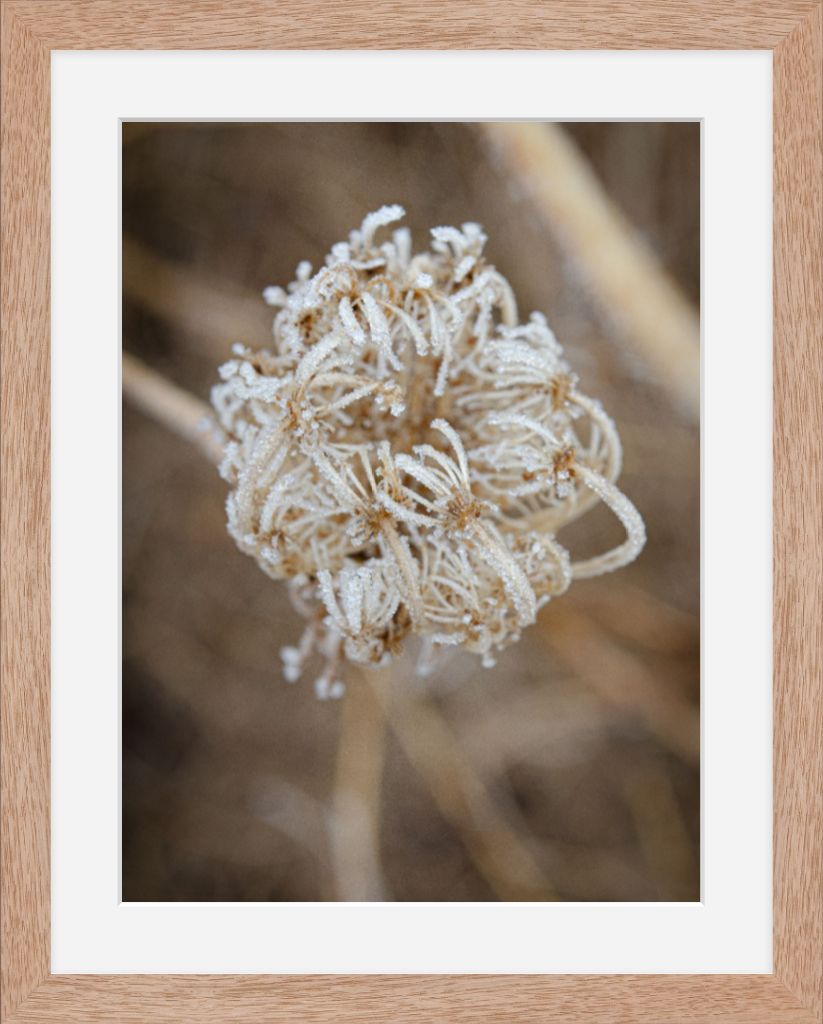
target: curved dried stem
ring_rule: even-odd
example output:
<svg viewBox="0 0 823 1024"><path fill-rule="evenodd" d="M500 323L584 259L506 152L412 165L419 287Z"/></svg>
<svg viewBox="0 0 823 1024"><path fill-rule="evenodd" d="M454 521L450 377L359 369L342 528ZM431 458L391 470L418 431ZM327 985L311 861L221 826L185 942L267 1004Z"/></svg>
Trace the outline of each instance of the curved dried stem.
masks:
<svg viewBox="0 0 823 1024"><path fill-rule="evenodd" d="M691 765L699 762L700 734L700 710L671 687L661 685L654 673L626 648L616 643L588 616L568 603L556 602L547 609L541 619L538 633L543 643L557 655L574 672L578 679L610 705L645 723L648 730L666 748ZM604 664L609 666L609 672L602 671Z"/></svg>
<svg viewBox="0 0 823 1024"><path fill-rule="evenodd" d="M148 367L137 358L124 352L122 358L122 388L124 396L145 413L184 439L193 442L213 463L219 463L222 456L222 442L216 429L210 407L187 391L171 383L162 375Z"/></svg>
<svg viewBox="0 0 823 1024"><path fill-rule="evenodd" d="M205 355L217 362L224 360L231 341L265 336L269 328L265 307L256 292L238 288L225 279L208 278L200 269L196 273L187 265L162 257L133 238L123 236L123 285L125 297L155 315L174 325L182 344L195 342L199 356Z"/></svg>
<svg viewBox="0 0 823 1024"><path fill-rule="evenodd" d="M547 226L575 262L594 293L640 355L684 411L696 420L700 413L700 332L698 314L604 191L588 163L561 126L550 123L503 122L482 124L481 130L494 155L543 216Z"/></svg>

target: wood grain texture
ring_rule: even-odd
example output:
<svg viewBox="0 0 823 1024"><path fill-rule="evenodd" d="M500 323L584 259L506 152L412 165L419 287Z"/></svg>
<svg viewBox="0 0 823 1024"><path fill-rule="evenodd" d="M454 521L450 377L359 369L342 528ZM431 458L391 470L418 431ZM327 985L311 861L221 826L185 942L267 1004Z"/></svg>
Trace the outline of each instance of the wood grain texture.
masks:
<svg viewBox="0 0 823 1024"><path fill-rule="evenodd" d="M811 1024L813 1017L770 976L385 976L55 976L41 987L14 1017L15 1024L110 1024L191 1024L241 1024L434 1024L576 1024L709 1024Z"/></svg>
<svg viewBox="0 0 823 1024"><path fill-rule="evenodd" d="M2 813L2 1020L11 1022L284 1021L625 1022L711 1022L781 1024L821 1021L823 1013L823 902L821 895L823 744L821 701L823 509L823 432L821 352L822 139L821 10L819 2L680 2L544 3L515 0L505 8L482 0L425 5L201 0L185 4L158 0L6 0L2 7L3 172L2 177L2 389ZM49 577L48 110L51 48L282 48L404 48L775 48L775 818L775 974L771 976L317 977L49 976Z"/></svg>
<svg viewBox="0 0 823 1024"><path fill-rule="evenodd" d="M730 0L712 3L701 0L679 0L675 3L634 0L551 0L509 0L504 15L497 0L433 0L417 5L400 0L385 0L380 4L344 0L126 0L7 0L51 48L224 49L253 48L288 49L584 49L771 48L789 34L798 22L816 6L814 0Z"/></svg>
<svg viewBox="0 0 823 1024"><path fill-rule="evenodd" d="M774 265L774 699L774 947L776 975L821 1019L823 1011L823 645L823 140L821 130L823 107L823 28L820 10L800 24L775 52Z"/></svg>
<svg viewBox="0 0 823 1024"><path fill-rule="evenodd" d="M49 971L49 845L50 481L49 206L48 87L49 55L31 31L2 7L2 73L0 97L2 108L2 455L2 556L2 702L0 706L0 778L2 782L2 838L0 842L0 981L0 1013L5 1017ZM28 81L38 82L33 90L22 86Z"/></svg>

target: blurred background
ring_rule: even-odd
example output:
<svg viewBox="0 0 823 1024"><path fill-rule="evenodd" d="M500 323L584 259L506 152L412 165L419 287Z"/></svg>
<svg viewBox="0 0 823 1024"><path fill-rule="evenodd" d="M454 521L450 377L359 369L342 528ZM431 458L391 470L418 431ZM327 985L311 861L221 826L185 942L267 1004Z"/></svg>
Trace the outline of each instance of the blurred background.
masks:
<svg viewBox="0 0 823 1024"><path fill-rule="evenodd" d="M699 899L699 434L697 360L688 331L670 330L669 314L699 307L700 133L697 123L595 123L534 126L555 149L521 151L491 126L442 123L136 123L123 125L123 347L172 382L205 400L233 341L264 348L271 339L271 312L259 297L264 286L291 282L300 259L320 265L329 248L384 202L404 204L417 249L427 247L429 227L478 220L488 233L487 256L513 284L522 315L544 311L586 393L600 399L617 423L625 451L620 485L645 517L649 541L638 561L614 574L576 583L487 671L472 656L458 655L433 680L417 680L411 663L353 676L343 701L317 702L310 678L288 686L281 677L279 650L303 629L283 586L270 580L232 543L225 528L225 484L200 452L124 400L122 426L123 667L122 898L127 901L444 900L690 901ZM619 530L600 508L560 537L578 557L620 541ZM638 259L638 275L585 220L600 202L605 219Z"/></svg>

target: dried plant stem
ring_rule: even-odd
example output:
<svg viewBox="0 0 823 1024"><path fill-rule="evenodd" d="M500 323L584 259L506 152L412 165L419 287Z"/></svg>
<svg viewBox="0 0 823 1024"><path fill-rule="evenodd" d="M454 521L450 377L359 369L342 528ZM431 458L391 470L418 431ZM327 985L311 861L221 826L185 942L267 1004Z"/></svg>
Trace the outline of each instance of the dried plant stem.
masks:
<svg viewBox="0 0 823 1024"><path fill-rule="evenodd" d="M331 830L332 859L338 900L350 901L376 901L388 899L380 862L380 800L384 761L386 722L372 687L356 678L349 687L341 712Z"/></svg>
<svg viewBox="0 0 823 1024"><path fill-rule="evenodd" d="M649 760L641 765L633 765L626 770L623 779L623 794L634 824L639 846L652 878L656 884L660 898L687 901L697 899L694 882L699 876L692 853L693 846L671 778L662 761Z"/></svg>
<svg viewBox="0 0 823 1024"><path fill-rule="evenodd" d="M247 341L270 333L270 318L268 310L258 294L233 287L224 280L211 281L200 272L194 273L184 265L162 258L133 239L124 236L123 244L124 290L127 298L139 304L153 314L177 325L183 332L195 336L198 343L198 353L218 362L226 358L232 341Z"/></svg>
<svg viewBox="0 0 823 1024"><path fill-rule="evenodd" d="M699 320L695 310L606 194L585 159L566 132L554 123L485 123L480 130L505 169L531 199L562 246L571 254L593 291L624 333L627 343L632 344L685 412L695 418L699 417L700 397L699 367L700 363Z"/></svg>
<svg viewBox="0 0 823 1024"><path fill-rule="evenodd" d="M445 721L430 704L407 695L402 687L393 687L383 671L366 671L359 673L372 688L391 727L411 763L427 786L441 814L457 832L479 872L501 900L556 900L557 895L537 861L525 837L499 811L482 782L466 759L455 735Z"/></svg>
<svg viewBox="0 0 823 1024"><path fill-rule="evenodd" d="M638 645L648 651L671 657L693 652L699 643L699 616L676 608L655 594L649 593L636 584L615 579L606 594L600 590L574 595L573 603L607 630L633 645Z"/></svg>
<svg viewBox="0 0 823 1024"><path fill-rule="evenodd" d="M539 636L575 673L580 680L609 704L642 720L662 745L689 763L697 763L699 759L699 710L671 689L660 686L652 672L628 651L615 643L591 618L561 602L556 602L545 610L540 620ZM607 672L603 671L605 664L610 668Z"/></svg>
<svg viewBox="0 0 823 1024"><path fill-rule="evenodd" d="M187 391L172 384L165 377L148 367L136 358L124 352L122 359L122 381L123 395L144 412L181 437L192 442L213 462L220 462L222 447L213 429L209 429L209 424L213 424L213 418L209 407Z"/></svg>

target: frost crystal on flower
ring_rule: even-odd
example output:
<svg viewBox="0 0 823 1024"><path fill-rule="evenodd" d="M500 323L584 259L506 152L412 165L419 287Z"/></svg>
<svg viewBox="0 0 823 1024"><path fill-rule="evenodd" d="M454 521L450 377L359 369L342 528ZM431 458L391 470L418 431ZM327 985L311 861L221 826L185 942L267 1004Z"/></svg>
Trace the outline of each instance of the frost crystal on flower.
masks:
<svg viewBox="0 0 823 1024"><path fill-rule="evenodd" d="M509 282L482 256L486 237L477 224L433 228L431 250L413 255L408 229L399 228L381 242L377 237L405 214L400 206L387 206L369 215L347 241L336 244L318 273L302 262L289 289L267 287L264 300L276 309L273 349L253 351L236 345L211 399L227 439L221 473L232 488L227 501L228 528L235 541L272 578L288 580L292 601L309 623L298 646L282 649L284 676L293 683L316 652L325 660L314 688L321 699L342 695L344 661L380 666L400 651L409 633L423 639L422 672L438 649L458 645L482 656L484 666L494 664L495 652L517 640L542 605L568 588L572 580L611 571L632 561L644 546L645 527L633 504L615 487L622 455L616 428L599 403L582 394L544 317L537 313L521 324ZM558 531L599 501L606 503L626 528L626 542L601 556L575 562L557 540Z"/></svg>

